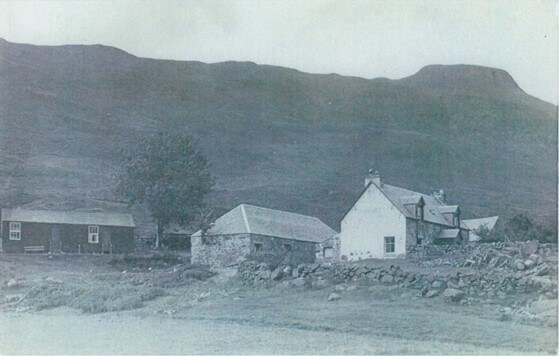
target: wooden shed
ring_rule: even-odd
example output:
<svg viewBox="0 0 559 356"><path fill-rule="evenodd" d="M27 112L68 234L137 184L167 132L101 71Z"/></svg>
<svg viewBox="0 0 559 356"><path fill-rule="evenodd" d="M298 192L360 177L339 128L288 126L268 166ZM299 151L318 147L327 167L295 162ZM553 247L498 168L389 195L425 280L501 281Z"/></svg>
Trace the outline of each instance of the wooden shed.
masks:
<svg viewBox="0 0 559 356"><path fill-rule="evenodd" d="M34 210L20 209L1 209L1 225L2 251L6 253L45 252L89 253L120 253L132 251L134 246L134 234L135 222L131 214L96 213L69 211Z"/></svg>

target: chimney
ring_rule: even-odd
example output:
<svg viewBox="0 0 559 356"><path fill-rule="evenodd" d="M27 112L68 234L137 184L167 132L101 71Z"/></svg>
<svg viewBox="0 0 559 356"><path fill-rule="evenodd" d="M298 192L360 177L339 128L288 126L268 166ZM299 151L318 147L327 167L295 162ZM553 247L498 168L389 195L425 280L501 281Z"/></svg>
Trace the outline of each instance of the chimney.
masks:
<svg viewBox="0 0 559 356"><path fill-rule="evenodd" d="M440 189L439 191L435 191L432 195L438 200L442 203L445 204L446 204L446 195L444 192L444 190Z"/></svg>
<svg viewBox="0 0 559 356"><path fill-rule="evenodd" d="M365 180L365 186L368 186L370 182L372 182L379 187L383 187L381 186L383 185L382 178L377 170L373 170L372 167L369 171L367 176Z"/></svg>

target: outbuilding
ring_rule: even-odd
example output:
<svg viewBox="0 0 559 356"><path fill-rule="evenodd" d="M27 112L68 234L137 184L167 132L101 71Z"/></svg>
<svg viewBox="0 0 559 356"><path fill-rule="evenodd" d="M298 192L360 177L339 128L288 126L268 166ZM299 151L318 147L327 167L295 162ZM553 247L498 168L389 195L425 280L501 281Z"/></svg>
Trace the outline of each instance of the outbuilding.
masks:
<svg viewBox="0 0 559 356"><path fill-rule="evenodd" d="M320 248L320 243L335 236L336 232L317 218L308 216L244 204L241 204L216 220L207 231L199 231L192 235L191 259L193 264L201 264L219 267L236 264L246 259L254 259L264 261L275 261L287 259L293 264L314 263Z"/></svg>
<svg viewBox="0 0 559 356"><path fill-rule="evenodd" d="M92 253L120 253L133 251L135 222L131 214L96 213L69 211L31 210L15 208L17 209L1 209L1 218L2 251L6 253L45 252Z"/></svg>

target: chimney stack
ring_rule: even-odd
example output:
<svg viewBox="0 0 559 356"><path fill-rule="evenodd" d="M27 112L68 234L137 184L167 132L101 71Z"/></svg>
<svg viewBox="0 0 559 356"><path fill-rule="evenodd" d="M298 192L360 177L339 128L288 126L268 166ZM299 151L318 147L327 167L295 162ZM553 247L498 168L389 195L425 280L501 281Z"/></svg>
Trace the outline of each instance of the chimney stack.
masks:
<svg viewBox="0 0 559 356"><path fill-rule="evenodd" d="M369 185L370 181L371 182L379 187L383 187L381 186L383 185L382 178L377 170L374 170L371 168L368 173L367 177L365 180L365 187Z"/></svg>
<svg viewBox="0 0 559 356"><path fill-rule="evenodd" d="M435 191L433 194L434 197L441 202L441 203L446 204L446 195L444 191L445 190L440 189L439 191Z"/></svg>

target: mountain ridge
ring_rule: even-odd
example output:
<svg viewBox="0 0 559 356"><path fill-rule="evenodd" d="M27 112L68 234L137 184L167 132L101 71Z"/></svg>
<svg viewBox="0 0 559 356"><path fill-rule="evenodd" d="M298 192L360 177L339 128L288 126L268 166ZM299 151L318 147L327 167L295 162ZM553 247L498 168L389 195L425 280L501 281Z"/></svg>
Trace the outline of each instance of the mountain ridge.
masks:
<svg viewBox="0 0 559 356"><path fill-rule="evenodd" d="M231 61L211 64L137 57L115 48L100 46L52 47L17 45L0 41L0 122L2 129L0 147L0 197L5 205L44 206L52 208L92 207L125 209L112 192L112 176L118 172L119 158L115 152L158 130L176 130L193 133L199 137L201 148L209 158L217 185L208 203L220 212L245 202L315 216L336 228L342 213L350 206L361 188L363 178L371 165L380 170L391 184L426 193L444 187L452 201L461 204L466 218L491 214L510 215L521 210L546 219L556 214L556 177L557 107L526 94L506 72L486 67L472 75L472 66L461 67L433 66L402 79L369 79L328 74L311 74L288 68Z"/></svg>

